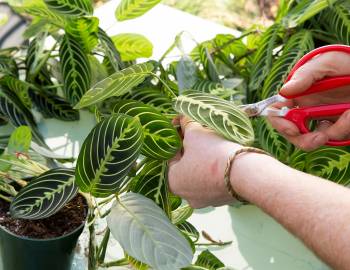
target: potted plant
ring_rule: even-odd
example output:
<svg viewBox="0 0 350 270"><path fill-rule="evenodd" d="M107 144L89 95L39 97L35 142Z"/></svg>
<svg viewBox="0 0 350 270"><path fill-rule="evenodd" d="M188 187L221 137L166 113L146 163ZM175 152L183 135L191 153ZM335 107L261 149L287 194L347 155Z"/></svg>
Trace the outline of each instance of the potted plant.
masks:
<svg viewBox="0 0 350 270"><path fill-rule="evenodd" d="M8 157L15 139L11 139L1 161L2 171L7 180L2 186L0 196L11 202L10 211L15 218L43 218L65 205L62 200L58 206L46 203L44 208L37 203L28 204L25 200L33 198L27 190L39 183L44 185L48 173L63 170L70 173L65 185L56 184L57 195L64 196L72 192L60 192L65 189L84 194L88 204L87 226L90 234L89 251L89 270L128 264L137 269L224 269L224 264L209 251L203 251L193 263L193 254L199 244L199 232L187 220L194 210L167 190L167 163L181 147L181 139L170 119L179 113L184 114L219 133L226 138L242 144L253 144L266 150L280 160L301 170L347 184L347 167L340 164L350 158L345 148L324 148L321 156L317 151L305 153L293 147L273 130L264 119L251 121L234 105L243 102L255 102L276 92L294 64L301 56L316 46L334 42L349 43L349 35L336 25L347 26L349 21L349 9L346 1L285 1L281 4L274 24L266 29L249 29L240 36L218 35L211 40L198 44L191 53L182 50L181 33L160 60L135 63L141 57L149 57L152 53L152 45L144 36L128 33L110 37L99 26L98 18L92 16L93 8L89 0L59 1L27 0L20 2L14 0L9 2L15 10L34 17L24 36L29 39L29 46L0 50L0 116L15 127L28 126L33 138L31 148L48 159L34 162L28 146L16 150L14 156ZM62 161L50 152L37 127L31 108L35 108L45 117L53 117L65 121L77 121L81 110L88 110L96 119L96 125L87 135L73 169L63 169ZM117 20L132 19L145 13L160 1L122 0L116 11ZM105 255L111 233L124 249L125 257L117 261L105 262ZM96 241L95 221L107 217L107 227L101 241ZM165 64L168 53L176 46L182 53L181 59ZM54 197L44 191L39 201L47 202ZM18 167L32 170L17 177ZM35 179L24 183L28 176ZM215 246L228 243L214 242Z"/></svg>

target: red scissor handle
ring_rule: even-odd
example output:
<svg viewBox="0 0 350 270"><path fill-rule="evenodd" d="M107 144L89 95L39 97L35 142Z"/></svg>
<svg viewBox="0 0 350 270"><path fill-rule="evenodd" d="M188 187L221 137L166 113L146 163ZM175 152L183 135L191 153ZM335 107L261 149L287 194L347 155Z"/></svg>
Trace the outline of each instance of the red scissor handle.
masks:
<svg viewBox="0 0 350 270"><path fill-rule="evenodd" d="M310 132L307 126L310 120L315 119L322 119L332 116L339 116L346 111L350 109L350 103L343 104L325 105L290 109L284 118L291 121L299 127L300 133L306 133ZM350 76L339 76L335 77L327 78L318 81L305 91L301 93L289 96L285 96L281 93L279 94L288 99L294 98L320 92L327 91L343 86L350 85ZM334 51L349 53L350 55L350 46L342 45L328 45L316 49L310 52L301 58L293 68L287 77L286 82L290 80L296 71L307 62L319 54ZM346 140L344 141L328 141L326 145L335 146L343 146L350 145L350 140Z"/></svg>

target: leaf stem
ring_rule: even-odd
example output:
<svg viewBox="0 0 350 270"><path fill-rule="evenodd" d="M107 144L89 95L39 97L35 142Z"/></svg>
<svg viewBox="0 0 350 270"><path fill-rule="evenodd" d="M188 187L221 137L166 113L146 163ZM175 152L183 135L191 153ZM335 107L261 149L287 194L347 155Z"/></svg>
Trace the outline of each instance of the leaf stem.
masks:
<svg viewBox="0 0 350 270"><path fill-rule="evenodd" d="M106 252L110 236L110 229L107 227L106 231L101 242L100 246L98 247L97 254L98 258L98 262L100 265L104 263Z"/></svg>
<svg viewBox="0 0 350 270"><path fill-rule="evenodd" d="M158 79L163 85L166 89L167 95L169 98L176 98L177 96L175 94L168 85L161 77L156 74L151 72L151 76L152 75Z"/></svg>
<svg viewBox="0 0 350 270"><path fill-rule="evenodd" d="M125 259L127 258L123 258L123 259L118 260L105 263L101 264L100 263L100 267L108 268L110 267L117 266L121 266L128 265L128 261Z"/></svg>
<svg viewBox="0 0 350 270"><path fill-rule="evenodd" d="M0 198L10 203L13 201L8 197L4 195L0 194Z"/></svg>
<svg viewBox="0 0 350 270"><path fill-rule="evenodd" d="M229 245L233 242L231 241L226 241L228 242L224 242L210 243L194 243L195 246L222 246Z"/></svg>

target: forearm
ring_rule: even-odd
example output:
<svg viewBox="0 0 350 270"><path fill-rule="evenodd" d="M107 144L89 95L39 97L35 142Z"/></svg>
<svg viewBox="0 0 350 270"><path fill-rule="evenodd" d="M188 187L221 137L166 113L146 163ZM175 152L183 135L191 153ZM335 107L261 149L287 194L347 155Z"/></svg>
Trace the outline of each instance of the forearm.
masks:
<svg viewBox="0 0 350 270"><path fill-rule="evenodd" d="M350 256L344 254L350 255L350 190L325 180L292 169L272 158L264 155L254 154L241 154L235 161L232 167L231 174L231 182L234 188L240 195L259 207L273 217L295 235L304 241L318 256L335 269L349 269L350 261Z"/></svg>

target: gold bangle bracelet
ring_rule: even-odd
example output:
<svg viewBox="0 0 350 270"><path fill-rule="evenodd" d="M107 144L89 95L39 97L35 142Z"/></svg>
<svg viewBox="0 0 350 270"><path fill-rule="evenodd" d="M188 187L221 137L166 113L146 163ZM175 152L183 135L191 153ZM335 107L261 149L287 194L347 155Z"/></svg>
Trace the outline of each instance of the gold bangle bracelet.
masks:
<svg viewBox="0 0 350 270"><path fill-rule="evenodd" d="M239 154L246 153L254 153L270 155L267 152L257 148L251 147L245 147L238 150L232 155L228 158L224 176L224 179L225 185L229 193L233 198L237 200L243 204L249 204L249 202L237 194L237 193L232 186L232 185L230 181L230 172L234 161Z"/></svg>

